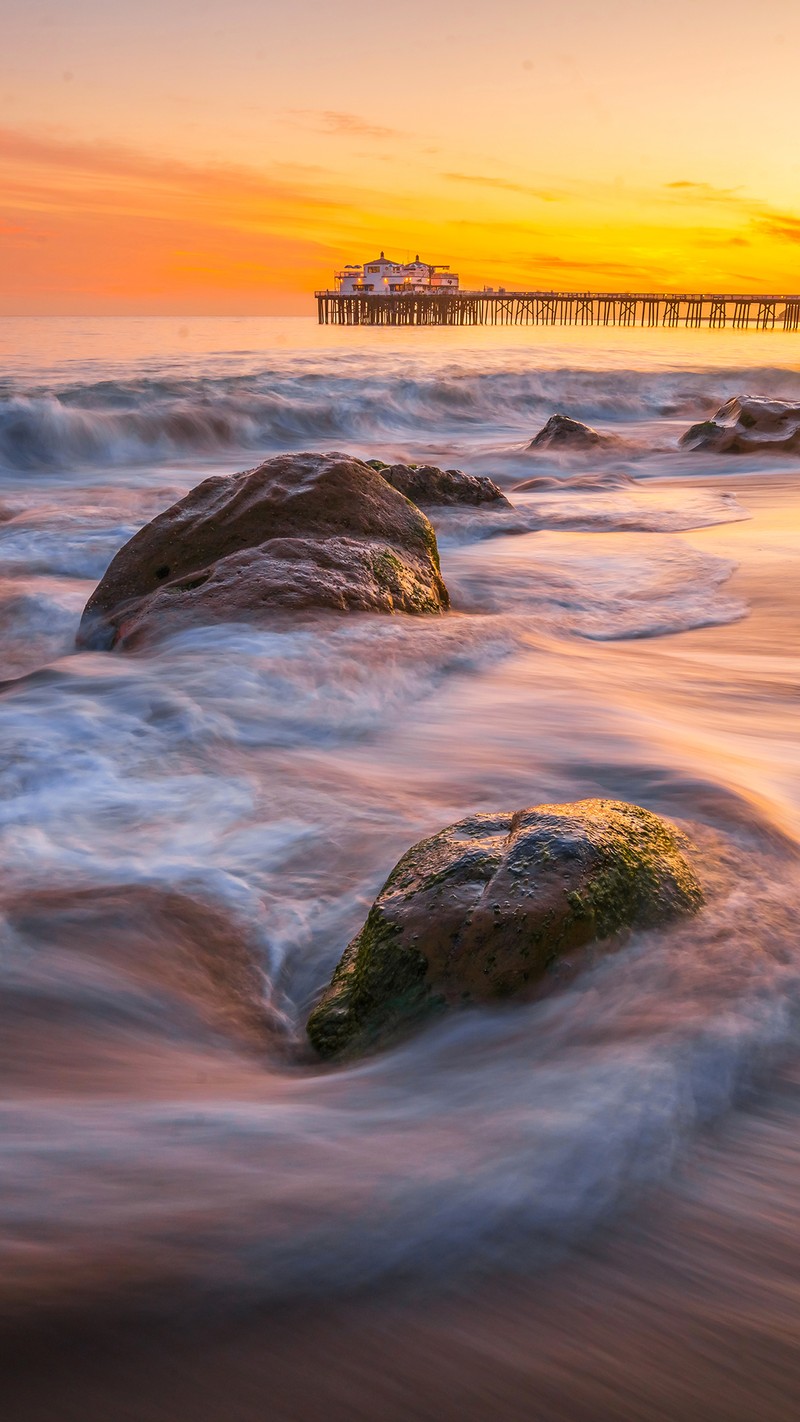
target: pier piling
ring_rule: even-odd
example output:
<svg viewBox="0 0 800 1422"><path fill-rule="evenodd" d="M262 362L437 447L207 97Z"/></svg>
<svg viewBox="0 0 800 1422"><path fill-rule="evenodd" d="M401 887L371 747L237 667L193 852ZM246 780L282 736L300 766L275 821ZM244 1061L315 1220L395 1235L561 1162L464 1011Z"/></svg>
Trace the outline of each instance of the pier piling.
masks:
<svg viewBox="0 0 800 1422"><path fill-rule="evenodd" d="M329 290L315 292L319 324L383 326L570 325L715 328L800 330L800 295L769 296L687 293L583 293L522 291L504 292L449 290L370 294L364 293L348 294Z"/></svg>

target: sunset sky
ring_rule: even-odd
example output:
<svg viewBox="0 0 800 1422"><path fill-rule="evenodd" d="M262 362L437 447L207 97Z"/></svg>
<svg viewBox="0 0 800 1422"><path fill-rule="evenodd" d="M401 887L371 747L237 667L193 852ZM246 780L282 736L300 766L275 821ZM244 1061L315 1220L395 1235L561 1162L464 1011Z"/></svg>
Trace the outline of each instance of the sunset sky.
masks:
<svg viewBox="0 0 800 1422"><path fill-rule="evenodd" d="M668 7L642 0L464 3L409 0L395 7L352 0L333 6L296 0L30 0L4 17L0 73L0 310L9 313L309 313L309 294L345 262L386 254L450 262L469 286L800 291L800 162L796 57L800 50L800 4L793 0L673 0Z"/></svg>

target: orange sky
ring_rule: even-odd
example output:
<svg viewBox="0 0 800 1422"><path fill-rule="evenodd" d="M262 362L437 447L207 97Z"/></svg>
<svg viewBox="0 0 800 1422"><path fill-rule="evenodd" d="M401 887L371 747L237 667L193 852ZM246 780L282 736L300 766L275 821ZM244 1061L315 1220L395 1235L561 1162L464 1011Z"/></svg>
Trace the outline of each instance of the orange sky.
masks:
<svg viewBox="0 0 800 1422"><path fill-rule="evenodd" d="M800 291L800 165L793 58L800 49L800 5L789 0L674 0L669 9L643 0L465 3L412 0L396 9L350 0L325 10L314 0L118 0L34 0L5 22L0 75L0 311L8 313L225 313L312 312L309 294L345 262L386 254L451 262L467 286Z"/></svg>

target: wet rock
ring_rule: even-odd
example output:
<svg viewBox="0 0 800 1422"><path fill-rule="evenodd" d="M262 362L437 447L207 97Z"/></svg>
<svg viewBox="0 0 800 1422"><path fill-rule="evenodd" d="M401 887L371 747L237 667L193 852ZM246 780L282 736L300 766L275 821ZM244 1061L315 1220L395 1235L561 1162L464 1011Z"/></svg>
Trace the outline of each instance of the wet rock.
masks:
<svg viewBox="0 0 800 1422"><path fill-rule="evenodd" d="M690 427L681 438L680 445L691 450L707 450L719 453L795 452L800 450L800 403L756 397L737 396L730 399L720 407L712 419L703 421Z"/></svg>
<svg viewBox="0 0 800 1422"><path fill-rule="evenodd" d="M683 447L691 449L714 448L725 434L723 427L710 419L698 423L692 426L680 437L679 444Z"/></svg>
<svg viewBox="0 0 800 1422"><path fill-rule="evenodd" d="M588 425L559 413L555 413L529 444L528 449L537 449L555 447L582 449L600 445L603 441L603 436Z"/></svg>
<svg viewBox="0 0 800 1422"><path fill-rule="evenodd" d="M275 611L314 608L384 612L433 613L447 608L449 600L440 572L435 535L426 517L365 463L345 455L295 454L278 456L249 471L229 477L209 478L139 531L117 554L85 608L78 635L79 646L99 649L130 644L144 636L190 622L264 619Z"/></svg>
<svg viewBox="0 0 800 1422"><path fill-rule="evenodd" d="M435 466L421 465L385 464L377 459L368 463L374 468L397 490L417 505L424 506L464 505L475 506L488 503L509 507L510 503L497 485L488 477L471 475L455 469L443 470Z"/></svg>
<svg viewBox="0 0 800 1422"><path fill-rule="evenodd" d="M651 812L628 803L592 799L572 804L545 805L512 813L474 815L415 845L398 863L377 898L362 929L347 948L328 987L308 1020L308 1035L317 1052L328 1058L357 1055L443 1008L526 994L564 954L630 927L649 927L700 907L703 891L684 853L687 843L677 830Z"/></svg>

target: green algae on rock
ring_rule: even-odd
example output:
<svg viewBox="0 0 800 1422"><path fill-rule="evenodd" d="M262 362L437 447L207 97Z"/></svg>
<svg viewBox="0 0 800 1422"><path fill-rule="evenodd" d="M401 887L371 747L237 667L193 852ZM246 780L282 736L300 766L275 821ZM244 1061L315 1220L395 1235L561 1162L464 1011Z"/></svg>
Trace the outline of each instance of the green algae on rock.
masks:
<svg viewBox="0 0 800 1422"><path fill-rule="evenodd" d="M323 1057L358 1056L403 1029L445 1008L525 994L563 954L628 928L655 926L679 914L696 912L704 900L700 883L685 854L689 842L675 828L650 811L628 803L595 799L568 804L544 805L511 813L475 814L412 847L399 861L377 898L362 929L347 948L326 991L308 1019L307 1030L312 1044Z"/></svg>

